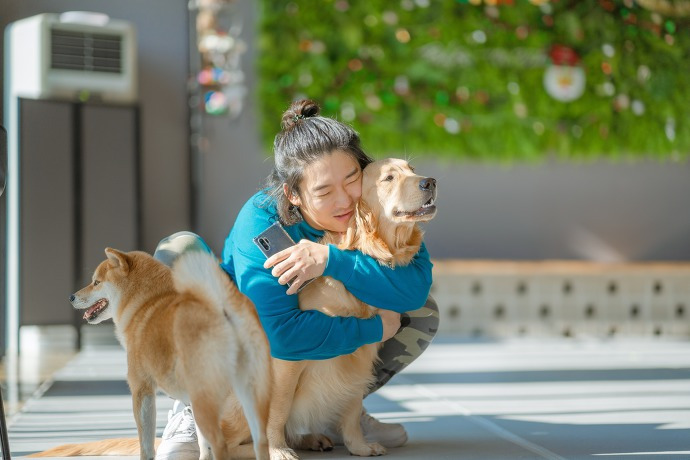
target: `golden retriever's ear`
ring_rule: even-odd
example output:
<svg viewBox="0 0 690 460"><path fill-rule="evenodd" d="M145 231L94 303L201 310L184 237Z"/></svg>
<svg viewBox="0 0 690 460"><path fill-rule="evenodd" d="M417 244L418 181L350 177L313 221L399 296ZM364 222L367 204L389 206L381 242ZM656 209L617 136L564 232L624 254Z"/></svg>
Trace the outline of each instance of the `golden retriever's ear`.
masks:
<svg viewBox="0 0 690 460"><path fill-rule="evenodd" d="M339 248L345 250L350 250L355 249L358 247L361 235L364 231L362 227L360 215L360 208L363 203L361 200L355 205L354 221L348 228L344 236L338 245Z"/></svg>
<svg viewBox="0 0 690 460"><path fill-rule="evenodd" d="M346 235L344 244L349 248L357 248L366 254L386 264L390 264L393 257L389 248L385 241L378 236L378 217L364 201L360 199L356 207L355 216L355 226L350 228Z"/></svg>
<svg viewBox="0 0 690 460"><path fill-rule="evenodd" d="M105 251L109 265L113 268L119 268L126 273L128 272L130 267L128 259L126 254L122 252L108 247Z"/></svg>
<svg viewBox="0 0 690 460"><path fill-rule="evenodd" d="M377 229L377 218L369 206L364 200L360 199L357 205L356 210L356 214L357 228L361 230L365 234L375 233Z"/></svg>

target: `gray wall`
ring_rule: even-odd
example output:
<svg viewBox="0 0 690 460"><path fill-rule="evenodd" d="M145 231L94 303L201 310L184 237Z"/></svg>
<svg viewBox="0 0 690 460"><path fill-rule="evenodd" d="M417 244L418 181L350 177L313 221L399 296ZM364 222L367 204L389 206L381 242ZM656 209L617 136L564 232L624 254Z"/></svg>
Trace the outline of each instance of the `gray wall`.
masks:
<svg viewBox="0 0 690 460"><path fill-rule="evenodd" d="M239 0L238 9L244 17L244 25L241 38L247 43L247 51L243 54L241 64L250 95L245 101L245 109L237 119L230 121L224 118L204 117L204 134L209 140L209 150L195 158L198 196L196 203L196 219L198 233L204 237L217 254L221 254L223 243L241 207L249 197L259 189L263 180L271 172L272 161L262 150L258 135L258 103L255 96L257 76L255 67L257 48L255 31L252 26L258 22L258 3L251 0ZM281 120L276 120L278 128Z"/></svg>
<svg viewBox="0 0 690 460"><path fill-rule="evenodd" d="M647 162L614 164L604 161L582 164L551 161L541 165L515 165L511 167L417 159L417 169L440 180L439 217L427 226L427 244L433 257L519 259L574 258L609 260L690 260L690 164ZM142 121L144 250L152 251L161 236L190 227L191 192L188 153L188 128L185 89L187 74L187 2L182 0L55 1L39 0L21 1L0 0L0 25L35 13L81 9L107 12L114 18L130 20L138 26ZM245 16L243 34L249 50L242 57L250 92L244 113L236 120L204 117L204 130L210 149L192 159L196 229L218 253L241 205L258 187L270 170L270 162L261 150L258 138L255 64L257 5L253 0L238 1Z"/></svg>
<svg viewBox="0 0 690 460"><path fill-rule="evenodd" d="M137 29L141 130L142 213L143 249L153 251L158 241L165 235L190 227L191 207L188 144L188 109L186 91L188 68L188 25L187 2L183 0L109 0L30 0L22 1L0 0L0 27L3 31L8 23L40 13L58 13L71 10L96 11L108 14L111 18L131 21ZM0 38L0 44L4 44L4 32Z"/></svg>
<svg viewBox="0 0 690 460"><path fill-rule="evenodd" d="M690 163L626 162L617 164L601 161L586 164L553 162L538 165L492 166L472 164L419 161L419 170L439 180L439 215L428 225L427 244L432 257L515 259L578 259L608 261L690 260Z"/></svg>

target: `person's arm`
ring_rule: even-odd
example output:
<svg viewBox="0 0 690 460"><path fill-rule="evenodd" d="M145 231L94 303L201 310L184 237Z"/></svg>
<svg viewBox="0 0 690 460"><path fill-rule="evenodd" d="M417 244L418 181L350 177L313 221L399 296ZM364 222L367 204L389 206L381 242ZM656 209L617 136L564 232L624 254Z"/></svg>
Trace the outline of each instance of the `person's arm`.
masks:
<svg viewBox="0 0 690 460"><path fill-rule="evenodd" d="M426 303L432 283L432 264L423 242L419 251L414 257L410 264L392 269L381 264L375 259L355 250L341 250L333 245L329 245L328 263L323 274L334 278L342 282L350 293L362 301L377 308L403 312L419 309Z"/></svg>
<svg viewBox="0 0 690 460"><path fill-rule="evenodd" d="M271 353L274 357L287 360L326 359L353 352L363 345L380 341L383 333L382 321L379 315L369 319L361 319L353 317L331 317L315 310L301 311L298 306L298 296L286 294L287 286L280 285L269 269L263 268L263 258L257 250L258 256L244 253L235 248L233 255L235 267L240 266L244 268L235 274L235 280L240 291L249 297L255 306L270 343Z"/></svg>

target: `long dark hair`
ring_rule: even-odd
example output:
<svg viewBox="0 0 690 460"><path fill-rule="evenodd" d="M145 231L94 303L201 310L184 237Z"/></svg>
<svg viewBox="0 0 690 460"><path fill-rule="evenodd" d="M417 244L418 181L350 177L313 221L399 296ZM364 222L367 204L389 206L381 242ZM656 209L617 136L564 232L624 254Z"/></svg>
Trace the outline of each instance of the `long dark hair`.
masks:
<svg viewBox="0 0 690 460"><path fill-rule="evenodd" d="M293 225L301 220L301 214L289 201L283 190L283 184L287 184L288 193L300 195L299 185L306 167L323 156L338 150L349 153L362 169L373 160L361 148L359 135L350 126L331 118L320 116L319 106L311 100L305 99L294 102L284 113L281 122L282 129L276 136L274 142L274 169L265 182L265 193L275 202L280 220L285 225Z"/></svg>

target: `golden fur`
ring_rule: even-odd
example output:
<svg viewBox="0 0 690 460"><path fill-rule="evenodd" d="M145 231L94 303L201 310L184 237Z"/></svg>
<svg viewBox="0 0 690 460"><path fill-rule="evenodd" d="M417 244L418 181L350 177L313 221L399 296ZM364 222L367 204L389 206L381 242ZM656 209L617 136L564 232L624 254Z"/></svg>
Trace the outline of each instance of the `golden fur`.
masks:
<svg viewBox="0 0 690 460"><path fill-rule="evenodd" d="M91 324L113 317L118 338L126 350L128 371L127 379L132 393L134 414L141 448L129 440L108 440L80 445L62 446L33 456L106 455L136 455L138 450L141 459L152 460L154 456L155 417L155 390L160 388L173 398L191 402L200 440L202 458L209 458L211 451L215 459L234 458L250 458L269 459L266 431L272 379L268 343L252 302L238 290L211 254L199 251L184 253L171 269L142 252L123 253L109 248L105 250L108 258L96 268L91 284L76 293L71 300L76 309L85 309L84 317Z"/></svg>
<svg viewBox="0 0 690 460"><path fill-rule="evenodd" d="M321 361L286 361L273 359L274 385L268 431L272 460L293 460L299 458L292 448L301 449L324 450L332 447L331 441L323 435L301 435L300 433L320 433L325 426L336 426L341 432L346 446L352 455L366 456L381 455L387 451L379 443L367 443L361 430L360 419L363 398L368 387L374 383L373 366L377 358L379 344L369 344L361 347L352 354ZM363 172L362 197L356 208L353 224L345 235L326 234L323 243L337 243L341 249L357 249L391 267L408 264L419 250L423 234L416 223L432 219L435 214L434 200L436 196L435 180L433 189L423 190L419 184L424 178L415 174L406 161L388 158L368 165ZM341 282L329 277L319 277L299 293L299 303L302 310L316 309L332 316L352 316L368 318L377 314L377 309L360 301L347 291Z"/></svg>

